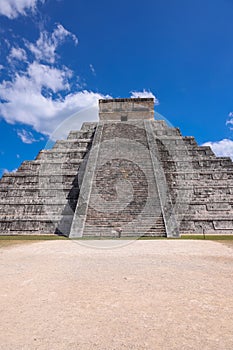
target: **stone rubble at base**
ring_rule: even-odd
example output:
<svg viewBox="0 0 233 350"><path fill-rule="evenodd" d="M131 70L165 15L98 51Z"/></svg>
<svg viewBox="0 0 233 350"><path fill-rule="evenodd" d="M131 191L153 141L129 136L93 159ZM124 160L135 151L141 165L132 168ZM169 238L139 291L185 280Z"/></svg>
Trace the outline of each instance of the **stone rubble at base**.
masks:
<svg viewBox="0 0 233 350"><path fill-rule="evenodd" d="M96 123L84 123L80 131L71 131L66 140L57 141L51 150L41 151L35 160L23 162L16 173L5 173L0 181L0 235L19 234L62 234L72 238L81 237L121 237L158 236L177 237L181 234L233 234L233 162L228 157L216 157L209 147L198 146L194 138L182 136L178 128L169 127L163 120L154 120L154 99L127 99L100 100L100 121Z"/></svg>

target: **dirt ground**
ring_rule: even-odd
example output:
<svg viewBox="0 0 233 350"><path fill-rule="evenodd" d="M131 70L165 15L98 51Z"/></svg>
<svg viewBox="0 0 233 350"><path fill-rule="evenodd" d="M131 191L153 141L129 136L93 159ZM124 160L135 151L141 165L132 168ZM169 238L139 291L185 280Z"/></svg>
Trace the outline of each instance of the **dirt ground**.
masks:
<svg viewBox="0 0 233 350"><path fill-rule="evenodd" d="M98 242L89 242L85 245L70 241L50 241L0 248L0 350L92 350L195 349L233 349L233 247L210 241L168 240L149 241L135 241L121 247L114 247L112 242L106 244L105 249L101 249Z"/></svg>

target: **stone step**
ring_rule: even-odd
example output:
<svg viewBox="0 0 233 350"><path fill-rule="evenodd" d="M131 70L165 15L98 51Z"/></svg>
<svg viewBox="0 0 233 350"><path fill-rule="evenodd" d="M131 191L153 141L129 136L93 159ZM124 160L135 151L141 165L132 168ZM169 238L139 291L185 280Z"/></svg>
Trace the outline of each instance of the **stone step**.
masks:
<svg viewBox="0 0 233 350"><path fill-rule="evenodd" d="M52 148L53 151L58 150L67 150L72 151L76 149L83 149L83 148L87 149L91 142L91 139L72 139L68 140L61 140L56 142Z"/></svg>
<svg viewBox="0 0 233 350"><path fill-rule="evenodd" d="M216 211L218 210L214 211L210 212L211 211L202 211L201 214L202 215L200 218L200 212L192 213L189 212L189 213L185 215L185 219L188 220L192 221L201 220L208 220L206 221L212 220L216 220L216 213L217 215L217 221L226 220L232 219L232 208L231 210L227 212L221 211L223 212ZM180 218L181 220L184 218L184 214L183 213L176 215L178 221Z"/></svg>
<svg viewBox="0 0 233 350"><path fill-rule="evenodd" d="M142 226L142 228L140 227L141 228L136 228L133 230L122 230L121 234L120 235L122 237L131 237L150 236L154 236L165 237L166 233L164 229L155 229L146 227L144 231ZM98 227L98 229L93 230L93 227L87 227L85 231L85 237L91 237L95 236L102 237L115 237L115 238L119 237L119 232L113 228L105 227Z"/></svg>
<svg viewBox="0 0 233 350"><path fill-rule="evenodd" d="M92 124L85 125L82 131L76 133L71 133L69 140L56 142L52 149L40 152L35 160L23 162L16 173L12 174L6 174L0 182L0 232L15 233L22 233L26 232L30 234L46 233L51 234L55 232L56 226L62 225L65 233L71 224L78 197L79 191L77 172L83 161L83 159L91 145L95 126Z"/></svg>
<svg viewBox="0 0 233 350"><path fill-rule="evenodd" d="M173 202L175 213L174 219L180 222L180 230L183 234L200 232L204 226L206 233L233 233L233 163L229 157L216 157L209 147L198 146L193 137L182 137L179 129L168 127L164 121L148 121L138 120L130 122L85 123L80 131L72 131L66 140L57 141L50 150L42 151L35 160L24 162L15 174L5 174L0 182L0 232L7 233L35 234L61 232L68 236L72 222L76 223L77 218L74 213L79 198L79 209L83 216L84 236L91 237L95 236L117 238L116 228L122 227L122 237L155 236L166 236L167 223L166 213L171 213ZM79 194L78 171L83 170L85 156L92 145L93 154L91 167L85 172L83 182L84 199L87 193L87 212L83 213L83 203ZM109 167L109 174L103 165L107 166L107 160L118 157L130 160L140 168L141 172L135 166L132 171L119 160L115 168ZM160 196L166 188L166 207L163 211L164 219L161 214ZM117 147L111 149L111 145L119 145L125 141L125 151L120 153ZM118 176L120 192L115 192L115 182ZM129 189L134 186L131 194L127 192L127 180ZM121 200L117 201L117 195L121 195ZM146 181L141 181L144 175ZM132 204L127 203L127 197ZM95 212L93 208L101 209Z"/></svg>
<svg viewBox="0 0 233 350"><path fill-rule="evenodd" d="M47 151L42 153L38 156L37 160L49 161L49 160L53 161L54 160L59 159L59 162L65 162L66 159L69 159L69 161L80 159L80 160L83 159L87 151L85 150L80 150L71 152L62 151Z"/></svg>
<svg viewBox="0 0 233 350"><path fill-rule="evenodd" d="M95 186L90 190L89 203L93 203L94 207L98 208L99 212L90 212L87 209L87 214L84 225L83 235L93 235L93 231L97 235L111 236L111 226L120 221L121 225L127 226L135 217L141 214L142 210L140 203L147 202L145 195L148 191L147 184L143 184L138 173L138 176L134 171L134 175L132 179L134 188L133 189L135 203L131 202L131 210L127 210L127 205L122 212L122 202L117 202L116 198L112 202L112 195L114 198L114 182L109 188L108 178L105 173L99 173L102 170L98 168L98 164L106 163L106 160L112 157L111 150L100 146L99 152L96 156L96 167L92 169L94 178L98 174L97 181L105 190L102 194L102 198L104 202L107 200L106 204L101 203L99 188L95 194ZM147 136L143 120L138 122L131 123L127 126L127 134L125 131L125 125L118 123L107 123L102 126L102 140L105 141L114 137L127 138L139 143L148 149ZM149 212L143 212L144 220L156 221L151 212L156 213L161 212L160 207L160 202L155 181L155 175L152 165L150 153L148 151L141 159L137 159L137 166L139 165L146 174L146 179L148 183L153 184L154 195L151 191L148 194L151 203ZM164 221L161 219L149 234L164 234L165 230ZM135 157L135 150L132 148L126 150L125 157L131 159ZM119 161L119 165L115 168L118 172L118 169L128 174L127 166L124 168L121 167L121 161ZM131 224L131 231L127 232L128 236L137 233ZM110 166L109 171L111 172L116 171ZM143 231L147 231L151 227L146 227ZM107 213L104 209L107 204ZM114 179L114 172L111 178ZM127 195L125 198L127 204ZM140 179L137 180L137 175ZM123 229L122 234L125 234ZM131 180L127 178L128 182Z"/></svg>
<svg viewBox="0 0 233 350"><path fill-rule="evenodd" d="M81 132L83 131L71 131L70 134L69 134L67 139L68 141L72 140L87 139L91 139L93 135L94 130L90 130L92 131Z"/></svg>

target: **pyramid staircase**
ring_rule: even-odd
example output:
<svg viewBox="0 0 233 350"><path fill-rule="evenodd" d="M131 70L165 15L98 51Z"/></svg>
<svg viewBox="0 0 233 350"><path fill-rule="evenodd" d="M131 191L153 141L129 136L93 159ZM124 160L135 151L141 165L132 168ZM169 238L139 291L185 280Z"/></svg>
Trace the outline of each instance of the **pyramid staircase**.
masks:
<svg viewBox="0 0 233 350"><path fill-rule="evenodd" d="M50 150L41 151L34 161L25 161L15 173L5 173L0 181L0 235L35 234L62 234L71 238L82 237L119 237L156 236L177 237L181 234L233 234L233 161L227 157L216 157L209 147L198 146L194 138L182 136L178 128L169 127L163 120L154 120L154 99L139 99L100 100L100 121L96 123L84 123L80 131L72 131L66 140L57 141Z"/></svg>
<svg viewBox="0 0 233 350"><path fill-rule="evenodd" d="M133 236L166 236L167 234L163 215L152 157L149 147L148 137L144 121L134 121L125 123L119 122L100 122L98 125L89 158L89 162L87 166L87 175L84 179L76 211L71 229L70 237L77 237L93 236L93 231L95 236L104 237L113 237L119 235L128 237Z"/></svg>

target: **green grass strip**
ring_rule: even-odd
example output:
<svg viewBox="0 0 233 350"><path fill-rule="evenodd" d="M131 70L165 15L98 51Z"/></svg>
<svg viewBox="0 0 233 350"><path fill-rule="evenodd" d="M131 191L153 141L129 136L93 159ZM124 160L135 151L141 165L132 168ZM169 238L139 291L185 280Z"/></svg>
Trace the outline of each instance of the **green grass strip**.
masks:
<svg viewBox="0 0 233 350"><path fill-rule="evenodd" d="M3 240L24 240L22 241L33 240L39 241L48 240L65 240L69 238L67 238L62 236L52 235L0 235L0 241Z"/></svg>
<svg viewBox="0 0 233 350"><path fill-rule="evenodd" d="M115 238L117 240L138 240L136 239L143 240L181 240L218 240L216 241L223 240L233 240L233 235L182 235L182 236L178 238L156 237L127 237ZM70 238L56 235L55 234L53 235L0 235L0 241L11 240L17 241L20 240L24 241L33 240L37 241L54 240L66 240ZM114 240L114 238L108 237L104 238L105 237L96 237L92 236L94 237L89 237L77 238L73 240L101 240L105 239ZM72 240L74 239L69 239Z"/></svg>

